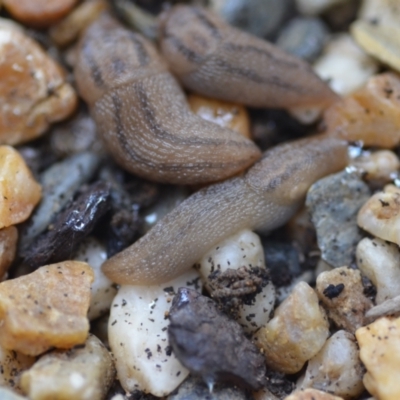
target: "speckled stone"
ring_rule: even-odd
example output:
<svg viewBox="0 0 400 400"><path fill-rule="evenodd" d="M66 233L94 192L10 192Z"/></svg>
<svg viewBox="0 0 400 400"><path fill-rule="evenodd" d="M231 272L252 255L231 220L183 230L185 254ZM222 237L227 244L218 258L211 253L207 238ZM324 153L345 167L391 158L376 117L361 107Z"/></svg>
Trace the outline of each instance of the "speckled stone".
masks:
<svg viewBox="0 0 400 400"><path fill-rule="evenodd" d="M357 226L357 214L362 205L367 201L370 196L370 191L367 185L359 178L358 174L344 171L319 180L311 187L307 195L306 203L317 232L317 240L322 253L321 255L322 259L334 267L349 266L353 261L355 257L355 249L357 244L362 238L361 232Z"/></svg>

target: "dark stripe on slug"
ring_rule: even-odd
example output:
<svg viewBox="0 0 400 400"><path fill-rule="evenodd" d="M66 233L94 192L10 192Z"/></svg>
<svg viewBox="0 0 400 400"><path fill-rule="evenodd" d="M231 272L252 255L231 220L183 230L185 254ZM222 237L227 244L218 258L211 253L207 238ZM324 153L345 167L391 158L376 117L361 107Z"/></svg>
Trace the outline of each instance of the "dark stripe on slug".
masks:
<svg viewBox="0 0 400 400"><path fill-rule="evenodd" d="M126 70L126 65L125 61L119 58L112 58L111 61L113 70L117 76L125 72Z"/></svg>
<svg viewBox="0 0 400 400"><path fill-rule="evenodd" d="M100 87L104 87L105 83L103 79L100 67L97 64L94 57L93 58L92 51L93 47L90 41L86 41L83 46L82 50L82 54L88 65L90 69L90 75L94 82L96 86Z"/></svg>
<svg viewBox="0 0 400 400"><path fill-rule="evenodd" d="M174 36L170 35L166 37L166 38L173 47L186 58L189 62L199 64L203 62L204 61L204 57L196 53L192 50L183 44L184 43Z"/></svg>
<svg viewBox="0 0 400 400"><path fill-rule="evenodd" d="M201 22L202 25L207 28L213 37L218 39L222 38L219 30L217 26L212 22L211 22L202 10L198 8L192 6L191 10L196 17L199 22Z"/></svg>
<svg viewBox="0 0 400 400"><path fill-rule="evenodd" d="M132 43L134 44L136 52L140 66L145 66L149 64L150 60L149 54L148 53L144 46L142 41L139 39L137 35L131 32L130 31L128 36Z"/></svg>

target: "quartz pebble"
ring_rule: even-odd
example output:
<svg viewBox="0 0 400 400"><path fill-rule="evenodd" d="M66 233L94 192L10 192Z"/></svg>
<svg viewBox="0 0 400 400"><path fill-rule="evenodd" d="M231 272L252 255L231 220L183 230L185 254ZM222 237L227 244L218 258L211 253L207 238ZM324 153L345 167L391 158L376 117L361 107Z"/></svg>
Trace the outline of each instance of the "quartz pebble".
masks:
<svg viewBox="0 0 400 400"><path fill-rule="evenodd" d="M36 42L25 34L21 27L9 20L0 18L0 34L2 38L0 46L0 57L3 61L0 65L0 75L7 78L2 80L0 87L0 143L16 145L34 139L43 134L48 128L50 123L62 120L69 116L75 110L77 103L77 97L73 88L65 80L65 75L60 66L45 53ZM11 1L10 3L19 4L20 2Z"/></svg>
<svg viewBox="0 0 400 400"><path fill-rule="evenodd" d="M168 316L172 298L179 287L191 286L201 290L199 283L200 277L196 271L190 271L177 278L161 285L143 286L131 286L125 285L121 286L111 306L109 322L109 343L115 358L118 378L123 388L127 391L141 390L160 397L168 395L188 376L189 372L178 360L173 353L167 337Z"/></svg>
<svg viewBox="0 0 400 400"><path fill-rule="evenodd" d="M243 230L224 240L216 245L202 257L198 264L200 273L212 297L222 304L222 308L235 315L238 321L247 332L252 332L265 325L269 320L275 304L275 289L265 268L263 248L258 235L248 230Z"/></svg>
<svg viewBox="0 0 400 400"><path fill-rule="evenodd" d="M0 146L0 191L1 195L0 210L0 228L6 227L23 222L29 217L33 209L37 204L41 197L41 187L34 179L24 160L18 152L13 148L9 146Z"/></svg>
<svg viewBox="0 0 400 400"><path fill-rule="evenodd" d="M54 0L50 1L46 0L20 0L16 1L10 0L3 0L3 5L13 17L23 23L31 26L44 28L52 24L57 21L69 12L79 0Z"/></svg>
<svg viewBox="0 0 400 400"><path fill-rule="evenodd" d="M3 400L31 400L26 397L18 395L18 394L13 391L1 386L0 387L0 398Z"/></svg>
<svg viewBox="0 0 400 400"><path fill-rule="evenodd" d="M313 15L320 14L332 7L338 4L347 2L350 0L295 0L296 6L300 13L307 15Z"/></svg>
<svg viewBox="0 0 400 400"><path fill-rule="evenodd" d="M328 316L338 327L347 331L353 333L360 327L365 325L365 313L372 307L372 303L364 294L360 271L347 268L348 267L341 267L333 270L321 273L317 278L316 289L319 299L327 311Z"/></svg>
<svg viewBox="0 0 400 400"><path fill-rule="evenodd" d="M400 161L396 154L389 150L379 150L381 151L365 152L361 153L361 155L352 160L351 164L359 170L361 171L364 180L374 187L381 187L396 178L397 178L400 167Z"/></svg>
<svg viewBox="0 0 400 400"><path fill-rule="evenodd" d="M28 355L38 355L52 347L61 348L68 348L84 342L88 334L89 324L86 316L90 300L90 286L93 280L93 272L88 264L76 261L66 261L61 263L45 266L28 275L0 283L0 319L2 323L0 327L0 344L5 348L15 350Z"/></svg>
<svg viewBox="0 0 400 400"><path fill-rule="evenodd" d="M239 104L236 104L192 94L188 98L189 106L193 112L204 119L215 123L222 127L231 129L239 133L245 137L251 138L250 129L250 119L247 111L245 107Z"/></svg>
<svg viewBox="0 0 400 400"><path fill-rule="evenodd" d="M359 211L357 218L357 222L359 226L373 235L381 239L396 243L396 244L400 245L400 217L399 213L400 207L400 189L393 185L386 185L383 191L375 194L367 201Z"/></svg>
<svg viewBox="0 0 400 400"><path fill-rule="evenodd" d="M330 135L350 141L360 141L366 146L374 146L382 148L390 149L397 146L400 142L400 120L398 111L400 106L400 77L393 73L382 73L374 76L370 78L365 85L342 100L337 102L327 109L324 114L324 124L326 128L326 132Z"/></svg>
<svg viewBox="0 0 400 400"><path fill-rule="evenodd" d="M398 400L400 397L400 383L398 377L398 367L400 363L400 319L392 319L384 317L377 320L373 323L357 330L356 335L360 349L360 357L368 372L364 376L363 381L366 388L373 396L380 400Z"/></svg>
<svg viewBox="0 0 400 400"><path fill-rule="evenodd" d="M332 175L328 176L318 181L312 185L307 194L306 204L317 232L317 237L322 259L334 267L340 267L344 265L350 265L355 256L355 250L357 243L361 240L362 236L357 226L357 212L370 196L370 191L368 187L359 177L357 173L350 173L345 171Z"/></svg>
<svg viewBox="0 0 400 400"><path fill-rule="evenodd" d="M353 334L340 330L330 337L317 355L309 360L305 374L298 383L298 387L302 389L313 388L327 392L334 395L349 399L357 398L364 391L364 386L362 380L364 374L364 370L359 358L359 351Z"/></svg>
<svg viewBox="0 0 400 400"><path fill-rule="evenodd" d="M18 236L18 229L14 226L10 226L0 230L0 281L2 280L14 259L16 251Z"/></svg>
<svg viewBox="0 0 400 400"><path fill-rule="evenodd" d="M303 391L297 391L284 399L285 400L343 400L342 398L322 391L315 389L310 389L310 388Z"/></svg>
<svg viewBox="0 0 400 400"><path fill-rule="evenodd" d="M29 370L24 372L21 377L21 387L31 400L46 400L50 399L65 400L100 400L104 399L114 379L115 371L112 358L108 351L99 339L92 335L90 335L84 344L65 351L56 350L46 354L39 359Z"/></svg>
<svg viewBox="0 0 400 400"><path fill-rule="evenodd" d="M365 238L357 245L357 265L363 274L368 277L375 286L377 291L375 300L376 304L381 304L386 300L394 298L400 294L400 251L398 246L377 238L373 239Z"/></svg>
<svg viewBox="0 0 400 400"><path fill-rule="evenodd" d="M28 356L12 350L8 350L0 346L0 388L4 386L9 387L15 390L20 391L20 376L23 371L29 368L33 365L35 361L35 357ZM0 395L0 399L4 400L4 398Z"/></svg>
<svg viewBox="0 0 400 400"><path fill-rule="evenodd" d="M169 341L177 357L193 374L200 375L212 391L213 385L219 381L226 381L246 387L253 390L260 390L266 384L264 358L253 343L245 336L239 324L228 317L218 309L216 303L192 289L186 288L180 288L173 300L170 312L170 324L168 328Z"/></svg>
<svg viewBox="0 0 400 400"><path fill-rule="evenodd" d="M321 19L309 17L298 17L290 20L288 24L286 24L280 32L275 44L283 50L289 53L308 61L313 61L321 52L325 43L328 38L328 29Z"/></svg>
<svg viewBox="0 0 400 400"><path fill-rule="evenodd" d="M89 237L83 240L74 257L74 260L87 262L91 267L94 274L94 280L91 286L91 297L89 310L87 315L89 320L95 319L108 312L112 302L117 292L113 282L108 279L101 270L101 266L107 258L106 249L99 241L92 237Z"/></svg>
<svg viewBox="0 0 400 400"><path fill-rule="evenodd" d="M343 33L333 37L331 41L326 46L322 55L314 64L314 69L319 76L328 82L333 91L341 95L345 95L349 94L363 86L369 78L377 72L379 67L378 63L371 57L362 50L356 43L349 34Z"/></svg>
<svg viewBox="0 0 400 400"><path fill-rule="evenodd" d="M263 351L268 366L283 373L292 374L300 371L303 366L306 362L317 354L324 344L329 335L329 327L324 310L319 305L317 296L313 289L305 282L300 282L295 287L290 295L275 311L274 318L264 327L259 330L255 335L256 343Z"/></svg>

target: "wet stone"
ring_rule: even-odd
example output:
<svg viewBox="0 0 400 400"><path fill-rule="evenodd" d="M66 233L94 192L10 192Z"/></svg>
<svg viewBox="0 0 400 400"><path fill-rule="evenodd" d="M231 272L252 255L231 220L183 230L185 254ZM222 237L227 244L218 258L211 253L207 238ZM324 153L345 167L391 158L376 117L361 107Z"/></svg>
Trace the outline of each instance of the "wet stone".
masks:
<svg viewBox="0 0 400 400"><path fill-rule="evenodd" d="M253 343L246 338L239 324L220 312L213 301L191 289L181 287L173 300L170 312L170 324L168 328L169 341L176 356L193 374L201 376L208 386L212 387L217 381L226 381L256 390L261 389L265 382L265 369L264 358Z"/></svg>
<svg viewBox="0 0 400 400"><path fill-rule="evenodd" d="M212 393L211 394L207 385L199 378L191 376L181 384L178 389L173 392L166 400L251 400L251 396L243 389L233 386L229 386L222 384L218 384L214 385Z"/></svg>
<svg viewBox="0 0 400 400"><path fill-rule="evenodd" d="M327 26L319 18L305 17L298 17L293 19L286 25L282 29L276 41L276 45L285 51L298 57L312 62L321 52L329 34Z"/></svg>
<svg viewBox="0 0 400 400"><path fill-rule="evenodd" d="M355 250L357 243L361 240L362 236L360 231L357 226L357 212L370 196L370 192L368 186L355 174L344 171L319 180L311 187L307 195L306 204L317 232L317 237L322 259L335 268L351 264L355 257Z"/></svg>

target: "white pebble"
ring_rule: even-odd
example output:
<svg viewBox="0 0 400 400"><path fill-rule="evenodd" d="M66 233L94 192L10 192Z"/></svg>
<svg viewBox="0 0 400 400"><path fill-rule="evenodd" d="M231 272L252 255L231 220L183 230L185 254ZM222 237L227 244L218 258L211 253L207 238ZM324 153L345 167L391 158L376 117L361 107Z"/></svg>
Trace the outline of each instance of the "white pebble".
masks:
<svg viewBox="0 0 400 400"><path fill-rule="evenodd" d="M169 323L167 318L172 299L179 287L197 287L201 291L201 287L197 286L200 279L197 271L190 271L185 274L164 284L148 286L121 286L112 304L109 322L109 343L115 358L118 378L123 388L127 391L141 390L160 397L168 395L188 376L189 372L177 359L172 352L168 342L167 329Z"/></svg>

